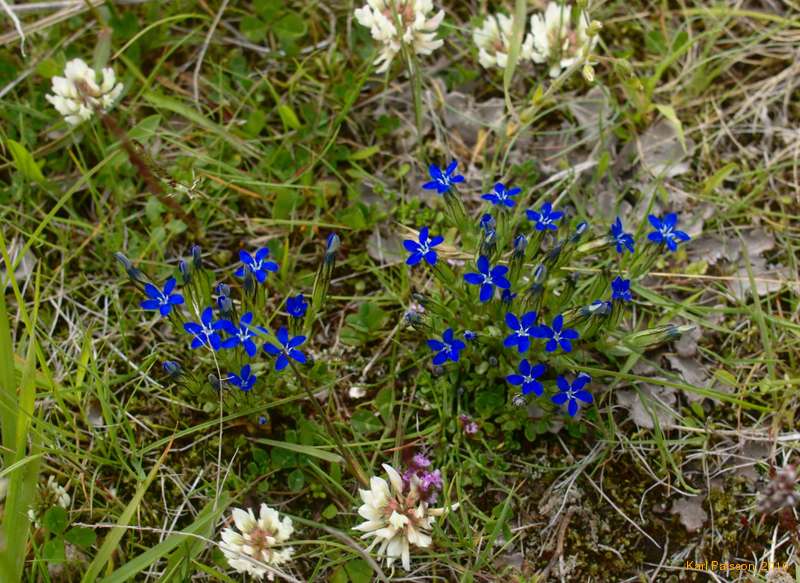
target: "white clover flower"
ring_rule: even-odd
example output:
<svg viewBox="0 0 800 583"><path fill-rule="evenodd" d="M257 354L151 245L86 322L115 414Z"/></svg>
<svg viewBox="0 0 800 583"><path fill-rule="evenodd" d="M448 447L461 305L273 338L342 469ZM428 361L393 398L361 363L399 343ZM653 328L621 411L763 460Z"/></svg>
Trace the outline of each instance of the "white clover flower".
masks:
<svg viewBox="0 0 800 583"><path fill-rule="evenodd" d="M113 69L105 67L102 71L101 80L98 85L98 74L81 59L73 59L66 64L64 77L57 76L52 78L52 88L53 94L47 94L46 98L64 118L68 124L75 126L91 118L96 107L108 112L113 106L123 89L122 83L117 83Z"/></svg>
<svg viewBox="0 0 800 583"><path fill-rule="evenodd" d="M225 528L221 534L222 542L220 546L230 566L240 573L248 573L260 581L265 574L269 580L274 580L274 573L267 567L276 567L291 560L294 549L283 545L294 532L291 518L285 517L281 520L277 511L262 503L258 520L251 509L245 510L236 508L231 511L236 528Z"/></svg>
<svg viewBox="0 0 800 583"><path fill-rule="evenodd" d="M39 485L38 491L39 495L34 507L29 508L27 512L28 517L37 529L40 525L39 519L51 508L57 505L65 509L69 508L71 501L71 497L64 487L56 481L54 476L50 475L45 485Z"/></svg>
<svg viewBox="0 0 800 583"><path fill-rule="evenodd" d="M379 66L376 72L381 73L387 71L396 54L400 51L403 44L408 45L417 55L430 55L433 51L442 46L443 41L435 38L438 28L444 17L444 11L440 11L431 17L433 6L432 0L367 0L367 4L355 10L355 18L363 26L370 29L373 38L383 44L381 51L374 64Z"/></svg>
<svg viewBox="0 0 800 583"><path fill-rule="evenodd" d="M366 533L361 538L375 537L367 550L371 550L375 545L380 544L378 554L385 557L387 565L391 567L395 560L400 558L404 569L410 571L410 549L411 545L423 548L431 547L432 541L430 533L435 518L444 514L446 508L429 508L427 503L421 499L418 478L413 476L405 492L402 478L395 469L384 463L391 487L382 477L371 477L369 490L358 490L364 503L357 511L367 521L353 528ZM450 509L455 509L458 505L453 505Z"/></svg>
<svg viewBox="0 0 800 583"><path fill-rule="evenodd" d="M512 36L513 19L506 14L498 13L487 17L479 28L473 29L473 41L479 49L479 61L482 66L487 69L495 66L501 69L506 68ZM520 50L520 59L531 59L534 40L532 34L526 34Z"/></svg>
<svg viewBox="0 0 800 583"><path fill-rule="evenodd" d="M573 22L571 5L554 2L549 2L543 16L539 14L532 15L530 21L533 39L532 60L536 63L546 63L550 65L549 73L551 77L557 77L561 71L586 58L597 42L598 36L588 36L589 21L587 15L584 11L580 11L576 28Z"/></svg>

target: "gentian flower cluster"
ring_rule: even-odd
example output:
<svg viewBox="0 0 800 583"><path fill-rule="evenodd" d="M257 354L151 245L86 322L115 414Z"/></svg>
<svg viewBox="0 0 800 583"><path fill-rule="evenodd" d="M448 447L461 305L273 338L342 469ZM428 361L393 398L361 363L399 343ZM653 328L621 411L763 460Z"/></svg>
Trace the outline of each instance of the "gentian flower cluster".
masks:
<svg viewBox="0 0 800 583"><path fill-rule="evenodd" d="M582 366L595 368L602 355L594 346L601 337L606 344L625 332L621 325L626 310L635 302L634 285L666 251L674 251L690 237L678 229L676 214L648 218L654 229L638 244L633 232L626 231L620 216L593 237L591 226L566 207L545 199L532 209L522 186L511 188L500 182L480 197L487 203L471 217L457 213L464 208L455 178L457 164L453 161L443 170L433 163L429 170L432 180L423 186L443 194L452 225L428 225L419 230L419 236L404 242L410 266L427 263L439 286L419 297L429 297L424 311L416 311L405 321L423 335L431 352L431 364L438 367L455 366L471 369L488 360L488 371L499 368L509 386L520 392L509 396L511 402L542 397L542 406L553 412L561 408L571 417L594 402L590 376ZM463 250L448 251L448 256L460 257L461 261L442 261L433 248L442 242L442 237L430 237L431 229L446 232L454 226L457 234L451 246L462 245ZM609 268L575 270L569 266L572 261L584 263L590 253L605 253L598 259L617 271L608 276ZM641 331L630 336L641 342L666 341L675 338L656 329L649 336ZM520 206L525 212L505 212ZM460 276L452 270L462 268Z"/></svg>
<svg viewBox="0 0 800 583"><path fill-rule="evenodd" d="M171 325L200 363L198 367L188 361L165 360L162 365L165 376L179 385L195 390L210 386L215 391L233 388L238 390L228 394L257 394L259 386L273 386L269 376L282 374L289 367L297 374L302 374L297 367L305 365L310 361L304 348L308 334L301 329L308 329L317 313L301 293L286 297L285 302L268 297L268 276L279 271L278 263L270 259L270 251L266 246L251 253L244 249L238 252L239 264L227 271L237 279L226 282L212 282L212 272L205 267L200 247L193 247L190 260L182 259L178 262L178 277L166 277L161 284L153 283L121 253L115 254L131 280L145 297L139 304L145 312L155 313ZM339 245L339 238L333 233L328 240L311 295L321 304L327 290ZM272 333L267 323L279 322ZM284 304L287 317L277 311ZM281 318L285 318L286 325L280 325ZM264 359L273 361L265 367Z"/></svg>

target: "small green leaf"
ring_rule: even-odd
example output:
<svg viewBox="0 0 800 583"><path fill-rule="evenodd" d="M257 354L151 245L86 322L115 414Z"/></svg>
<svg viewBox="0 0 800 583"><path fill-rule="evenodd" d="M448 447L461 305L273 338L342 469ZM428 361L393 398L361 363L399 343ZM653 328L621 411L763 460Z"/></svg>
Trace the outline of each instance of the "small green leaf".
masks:
<svg viewBox="0 0 800 583"><path fill-rule="evenodd" d="M367 562L362 559L354 559L345 564L345 569L350 579L351 583L368 583L373 580L373 571Z"/></svg>
<svg viewBox="0 0 800 583"><path fill-rule="evenodd" d="M288 479L288 484L289 488L292 492L296 492L300 491L304 487L305 481L304 473L300 469L296 469L289 474Z"/></svg>
<svg viewBox="0 0 800 583"><path fill-rule="evenodd" d="M382 421L371 412L365 409L362 409L355 412L350 421L354 429L360 433L367 434L379 431L382 429L383 425Z"/></svg>
<svg viewBox="0 0 800 583"><path fill-rule="evenodd" d="M42 523L47 530L54 534L60 534L65 530L69 522L69 519L66 510L60 506L55 506L46 511Z"/></svg>
<svg viewBox="0 0 800 583"><path fill-rule="evenodd" d="M64 539L77 546L84 548L89 548L96 542L96 533L92 529L84 527L74 527L65 533Z"/></svg>
<svg viewBox="0 0 800 583"><path fill-rule="evenodd" d="M301 127L301 123L292 109L292 108L285 104L280 104L277 109L283 123L286 129L291 129L296 130Z"/></svg>
<svg viewBox="0 0 800 583"><path fill-rule="evenodd" d="M373 146L369 147L358 150L349 155L349 159L352 161L357 161L366 159L374 155L380 151L381 147L378 145Z"/></svg>
<svg viewBox="0 0 800 583"><path fill-rule="evenodd" d="M153 136L156 132L161 123L162 117L160 114L155 114L145 118L133 127L128 133L129 137L134 140L141 142L144 142Z"/></svg>
<svg viewBox="0 0 800 583"><path fill-rule="evenodd" d="M329 504L322 512L322 516L326 519L329 520L333 519L337 515L338 511L337 507L333 504Z"/></svg>
<svg viewBox="0 0 800 583"><path fill-rule="evenodd" d="M307 31L307 27L305 19L295 12L290 12L277 21L274 25L274 31L280 36L292 38L298 38L304 36Z"/></svg>
<svg viewBox="0 0 800 583"><path fill-rule="evenodd" d="M45 561L53 563L60 563L65 562L66 558L64 540L60 537L56 537L47 541L43 547L42 554Z"/></svg>
<svg viewBox="0 0 800 583"><path fill-rule="evenodd" d="M45 180L40 168L36 163L31 153L20 143L10 139L6 139L6 145L12 156L15 168L27 179L40 184L44 182Z"/></svg>

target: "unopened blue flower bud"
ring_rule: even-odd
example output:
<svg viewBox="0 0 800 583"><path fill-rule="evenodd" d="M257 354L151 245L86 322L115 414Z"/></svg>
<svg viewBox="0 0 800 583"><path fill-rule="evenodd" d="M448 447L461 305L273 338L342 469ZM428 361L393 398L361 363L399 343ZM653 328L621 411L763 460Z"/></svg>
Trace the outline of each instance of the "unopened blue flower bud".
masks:
<svg viewBox="0 0 800 583"><path fill-rule="evenodd" d="M514 253L518 255L524 255L527 248L528 241L524 234L521 234L514 238Z"/></svg>
<svg viewBox="0 0 800 583"><path fill-rule="evenodd" d="M228 319L232 316L233 312L233 304L231 299L227 296L220 296L217 301L218 308L221 318Z"/></svg>
<svg viewBox="0 0 800 583"><path fill-rule="evenodd" d="M328 263L332 262L335 258L335 255L340 247L341 243L339 236L335 233L329 233L326 244L325 261Z"/></svg>
<svg viewBox="0 0 800 583"><path fill-rule="evenodd" d="M231 290L230 286L224 283L219 283L216 287L216 293L221 296L230 296L231 292Z"/></svg>
<svg viewBox="0 0 800 583"><path fill-rule="evenodd" d="M465 340L469 342L473 341L477 338L477 334L474 332L470 330L466 330L463 335Z"/></svg>
<svg viewBox="0 0 800 583"><path fill-rule="evenodd" d="M481 228L488 234L489 231L494 231L496 228L496 221L494 217L490 214L486 213L481 218L479 223Z"/></svg>
<svg viewBox="0 0 800 583"><path fill-rule="evenodd" d="M202 253L201 249L198 245L194 245L191 249L192 263L194 270L201 270L203 267Z"/></svg>
<svg viewBox="0 0 800 583"><path fill-rule="evenodd" d="M267 423L267 419L266 417L262 415L263 416L259 416L258 420L258 424L261 425L263 425Z"/></svg>
<svg viewBox="0 0 800 583"><path fill-rule="evenodd" d="M182 285L188 285L191 281L191 273L188 265L185 260L181 259L178 266L182 277Z"/></svg>
<svg viewBox="0 0 800 583"><path fill-rule="evenodd" d="M215 374L211 373L207 377L208 381L214 390L219 391L222 389L222 382Z"/></svg>
<svg viewBox="0 0 800 583"><path fill-rule="evenodd" d="M175 378L182 374L182 368L176 361L164 361L162 365L164 370L168 376Z"/></svg>
<svg viewBox="0 0 800 583"><path fill-rule="evenodd" d="M141 283L143 284L147 282L141 271L135 267L129 259L121 252L116 252L114 256L122 265L126 271L127 274L132 281Z"/></svg>

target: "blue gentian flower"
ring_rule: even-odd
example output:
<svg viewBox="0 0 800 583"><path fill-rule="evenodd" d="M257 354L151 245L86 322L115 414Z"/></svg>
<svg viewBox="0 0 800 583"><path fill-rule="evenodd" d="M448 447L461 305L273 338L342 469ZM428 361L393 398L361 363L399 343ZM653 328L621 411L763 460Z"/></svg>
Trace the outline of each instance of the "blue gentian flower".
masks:
<svg viewBox="0 0 800 583"><path fill-rule="evenodd" d="M286 327L281 327L276 333L276 337L281 347L276 346L268 342L264 344L264 350L269 354L277 357L275 364L275 370L280 371L286 368L289 364L289 358L290 358L302 364L307 361L306 355L296 348L305 342L306 337L301 335L295 336L290 339Z"/></svg>
<svg viewBox="0 0 800 583"><path fill-rule="evenodd" d="M218 321L219 328L232 336L223 341L221 346L224 348L233 348L240 345L242 346L250 358L254 358L258 350L254 340L258 336L268 334L268 330L260 326L252 326L253 312L247 312L241 316L238 328L234 323L226 319Z"/></svg>
<svg viewBox="0 0 800 583"><path fill-rule="evenodd" d="M466 347L465 343L455 337L452 328L448 328L443 334L442 341L434 339L428 339L426 344L434 351L438 353L434 355L433 362L434 365L441 365L449 359L457 363L460 357L460 351Z"/></svg>
<svg viewBox="0 0 800 583"><path fill-rule="evenodd" d="M228 382L229 382L244 392L250 391L254 385L257 379L256 375L251 374L251 367L249 364L245 364L241 369L239 375L232 373L228 373Z"/></svg>
<svg viewBox="0 0 800 583"><path fill-rule="evenodd" d="M261 425L263 425L267 423L267 419L266 417L262 415L263 416L259 416L258 420L258 424Z"/></svg>
<svg viewBox="0 0 800 583"><path fill-rule="evenodd" d="M488 302L494 294L494 288L505 289L510 289L510 283L505 276L509 267L499 265L491 268L487 256L480 256L477 262L479 273L468 273L464 275L465 281L471 285L480 285L480 302Z"/></svg>
<svg viewBox="0 0 800 583"><path fill-rule="evenodd" d="M517 195L521 192L520 188L507 189L507 187L502 183L495 183L493 191L494 192L483 194L481 198L490 202L494 205L499 205L511 208L514 207L516 203L514 199L510 198Z"/></svg>
<svg viewBox="0 0 800 583"><path fill-rule="evenodd" d="M184 299L182 295L172 293L176 286L176 282L175 278L171 277L165 282L163 291L159 289L151 283L145 283L144 290L149 299L143 300L140 305L145 310L158 310L162 316L168 316L174 305L179 305L184 303Z"/></svg>
<svg viewBox="0 0 800 583"><path fill-rule="evenodd" d="M308 304L305 300L302 293L296 296L287 298L286 305L286 310L290 316L297 319L301 318L305 315L308 308Z"/></svg>
<svg viewBox="0 0 800 583"><path fill-rule="evenodd" d="M523 353L527 352L530 346L530 338L536 330L535 324L538 314L534 311L530 311L518 318L515 314L508 312L505 317L506 324L512 330L512 334L507 337L504 342L504 347L510 347L517 346L519 353Z"/></svg>
<svg viewBox="0 0 800 583"><path fill-rule="evenodd" d="M469 342L473 341L477 338L477 334L474 332L470 330L466 330L463 335L465 341Z"/></svg>
<svg viewBox="0 0 800 583"><path fill-rule="evenodd" d="M584 390L585 385L591 381L591 376L585 373L580 373L576 378L571 385L564 376L558 375L556 382L560 391L551 398L552 403L560 406L568 402L568 413L572 418L577 414L579 407L578 399L587 404L593 403L593 397L588 391Z"/></svg>
<svg viewBox="0 0 800 583"><path fill-rule="evenodd" d="M571 341L579 338L579 333L572 329L563 329L563 317L560 313L554 319L551 326L543 325L537 329L536 336L549 339L545 347L547 352L555 352L560 346L564 352L568 353L572 351L572 346Z"/></svg>
<svg viewBox="0 0 800 583"><path fill-rule="evenodd" d="M562 218L564 213L560 211L553 211L551 203L549 201L544 203L539 211L531 210L527 210L526 212L528 219L535 222L535 229L540 231L553 230L557 230L559 226L555 223Z"/></svg>
<svg viewBox="0 0 800 583"><path fill-rule="evenodd" d="M215 351L220 350L222 343L221 337L217 331L225 325L213 320L213 311L211 307L208 307L201 313L201 323L189 322L184 323L184 330L194 336L191 345L191 349L196 349L202 346L208 346Z"/></svg>
<svg viewBox="0 0 800 583"><path fill-rule="evenodd" d="M623 255L626 248L630 253L634 253L634 246L635 242L633 236L630 234L625 232L621 221L620 217L616 217L616 221L612 224L611 231L611 240L615 243L617 252Z"/></svg>
<svg viewBox="0 0 800 583"><path fill-rule="evenodd" d="M263 247L256 252L254 257L244 250L240 250L239 255L240 260L243 265L234 273L238 277L243 278L246 272L250 272L255 277L259 283L264 283L267 276L267 272L276 272L279 268L278 264L272 261L267 260L270 253L269 248Z"/></svg>
<svg viewBox="0 0 800 583"><path fill-rule="evenodd" d="M406 261L407 265L413 266L419 263L424 259L429 265L434 266L437 260L437 255L433 248L444 241L443 236L436 236L429 238L429 227L422 227L419 233L418 242L410 239L404 240L403 244L406 250L411 254Z"/></svg>
<svg viewBox="0 0 800 583"><path fill-rule="evenodd" d="M677 215L674 213L669 213L660 219L654 215L649 215L648 219L655 230L648 235L648 239L653 242L659 244L664 243L671 252L677 251L678 243L688 241L692 238L687 233L675 229L677 222Z"/></svg>
<svg viewBox="0 0 800 583"><path fill-rule="evenodd" d="M432 180L422 185L424 190L435 190L439 194L443 194L451 190L453 185L464 181L464 177L454 173L457 167L457 161L453 160L445 169L441 169L432 163L429 167L429 172Z"/></svg>
<svg viewBox="0 0 800 583"><path fill-rule="evenodd" d="M632 295L630 289L631 281L628 279L624 279L618 276L611 282L612 292L612 300L618 300L626 302L632 301Z"/></svg>
<svg viewBox="0 0 800 583"><path fill-rule="evenodd" d="M540 363L532 366L528 360L525 359L520 362L518 369L519 374L511 374L506 377L507 382L513 385L521 386L523 394L527 395L532 392L539 396L543 395L543 385L537 379L543 375L546 369L545 365Z"/></svg>

